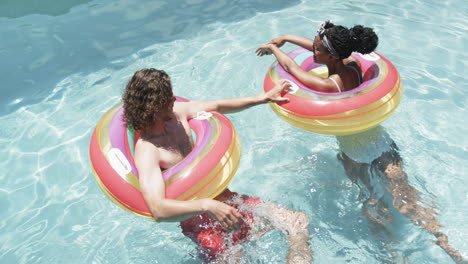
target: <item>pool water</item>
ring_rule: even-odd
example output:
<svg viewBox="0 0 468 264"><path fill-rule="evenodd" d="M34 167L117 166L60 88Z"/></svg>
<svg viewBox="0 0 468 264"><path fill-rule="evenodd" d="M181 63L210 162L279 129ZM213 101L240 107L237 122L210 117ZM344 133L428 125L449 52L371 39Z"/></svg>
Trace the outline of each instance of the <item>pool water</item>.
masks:
<svg viewBox="0 0 468 264"><path fill-rule="evenodd" d="M1 92L0 107L0 181L0 263L198 263L195 247L190 240L182 235L177 223L157 224L125 212L107 199L94 181L88 161L88 147L92 130L105 111L119 100L126 82L136 70L147 67L163 69L170 74L176 94L192 100L226 98L258 94L262 89L264 75L274 57L255 57L254 49L275 37L288 33L311 37L324 19L348 26L363 24L374 28L380 39L378 51L395 64L403 80L404 96L399 109L382 125L399 146L411 184L430 202L440 207L438 219L444 226L441 230L449 236L449 243L468 258L467 194L468 142L466 121L468 100L467 55L467 31L468 13L462 1L326 1L211 1L201 0L167 1L128 1L124 0L62 1L35 6L25 0L0 2L0 55L3 62L0 66ZM390 259L385 247L390 243L401 258L401 263L452 263L447 254L430 240L434 238L420 227L408 225L403 230L394 230L399 240L390 242L373 235L367 219L361 212L362 201L357 200L359 190L351 184L336 156L338 149L335 137L309 133L291 126L280 120L266 104L229 116L236 127L242 143L242 161L230 188L234 191L274 201L307 214L310 219L311 246L316 263L382 263ZM286 238L275 230L259 240L246 244L246 263L283 263L287 249ZM288 43L283 49L290 50L296 48Z"/></svg>

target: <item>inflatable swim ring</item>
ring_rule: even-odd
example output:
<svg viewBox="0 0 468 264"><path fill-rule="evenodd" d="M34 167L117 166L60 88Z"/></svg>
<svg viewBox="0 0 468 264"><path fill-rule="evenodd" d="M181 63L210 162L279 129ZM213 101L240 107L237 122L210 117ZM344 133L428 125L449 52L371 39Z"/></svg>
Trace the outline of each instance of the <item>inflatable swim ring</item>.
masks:
<svg viewBox="0 0 468 264"><path fill-rule="evenodd" d="M193 149L184 159L172 167L162 172L166 187L166 197L171 199L186 200L205 198L213 198L219 195L227 186L232 179L237 169L240 159L240 143L235 129L227 117L217 112L201 112L196 118L189 120L189 124L196 137ZM121 207L133 213L147 217L152 216L140 191L138 172L133 161L134 147L139 136L139 131L134 131L126 125L123 119L123 109L121 104L117 104L104 115L97 125L92 135L89 150L91 165L96 181L108 198ZM177 101L181 102L188 101L176 96Z"/></svg>
<svg viewBox="0 0 468 264"><path fill-rule="evenodd" d="M289 123L304 130L323 134L344 135L355 134L376 126L389 117L398 106L402 96L402 88L398 72L392 63L381 55L375 52L365 55L355 54L351 55L360 62L363 75L363 81L361 85L349 91L338 93L328 93L316 91L307 87L290 74L276 61L270 67L264 79L264 90L268 91L273 88L280 79L289 79L293 85L292 91L283 96L290 98L289 102L270 104L275 113ZM314 63L313 53L307 49L301 48L288 53L301 68L310 73L324 77L328 77L327 66Z"/></svg>

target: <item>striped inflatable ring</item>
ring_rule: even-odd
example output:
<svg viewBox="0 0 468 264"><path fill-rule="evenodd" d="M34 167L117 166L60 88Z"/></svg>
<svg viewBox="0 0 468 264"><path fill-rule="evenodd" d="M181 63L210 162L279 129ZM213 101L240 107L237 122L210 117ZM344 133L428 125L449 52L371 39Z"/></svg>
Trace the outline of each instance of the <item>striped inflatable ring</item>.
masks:
<svg viewBox="0 0 468 264"><path fill-rule="evenodd" d="M355 89L340 93L328 93L311 90L286 71L278 62L274 62L270 67L264 79L264 91L270 91L280 79L289 79L293 85L293 91L284 95L291 101L274 104L270 104L274 112L287 122L299 128L309 131L323 134L342 135L355 134L369 129L378 125L390 116L398 106L402 96L402 89L399 75L393 64L377 52L365 55L355 54L351 55L361 63L361 70L364 74L363 83ZM309 73L328 78L327 66L314 63L313 53L306 49L300 48L287 54L303 69Z"/></svg>
<svg viewBox="0 0 468 264"><path fill-rule="evenodd" d="M227 117L217 112L203 112L196 118L189 120L189 124L196 137L195 144L191 152L181 161L169 169L162 172L166 187L166 197L170 199L187 200L216 197L226 188L232 179L238 167L240 159L240 143L234 127ZM134 147L139 136L139 131L134 131L125 125L123 118L123 106L119 104L110 109L102 118L97 125L92 135L89 152L91 165L96 182L109 199L121 207L138 215L148 217L152 216L140 191L138 173L133 160ZM176 97L178 102L187 102L184 98Z"/></svg>

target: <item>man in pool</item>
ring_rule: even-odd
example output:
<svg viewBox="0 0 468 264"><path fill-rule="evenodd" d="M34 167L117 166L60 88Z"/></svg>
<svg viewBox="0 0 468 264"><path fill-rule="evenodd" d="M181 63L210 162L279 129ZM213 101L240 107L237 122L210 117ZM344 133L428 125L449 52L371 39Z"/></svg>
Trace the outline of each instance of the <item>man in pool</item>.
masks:
<svg viewBox="0 0 468 264"><path fill-rule="evenodd" d="M305 214L293 211L270 202L263 202L259 199L237 194L227 190L215 199L203 199L187 201L179 201L165 198L165 186L162 176L162 170L170 167L180 161L191 151L193 144L187 119L194 118L199 111L217 111L223 113L239 111L255 105L273 102L281 102L289 100L280 96L290 86L289 82L283 80L273 89L267 93L262 93L255 96L211 101L194 101L183 103L175 102L169 77L164 71L153 69L143 69L136 72L128 83L123 96L124 118L127 124L132 126L136 130L141 130L140 137L135 144L135 163L140 176L140 185L143 196L155 220L163 222L176 222L183 221L181 225L183 233L202 247L201 254L205 261L212 261L225 252L228 246L239 242L250 237L251 229L255 227L252 213L237 209L243 207L254 209L261 207L262 209L258 219L267 219L270 228L274 226L287 233L290 243L290 247L287 259L287 263L309 263L313 260L309 245L308 218ZM232 241L223 240L228 234L232 234ZM264 228L257 233L265 232L269 228Z"/></svg>

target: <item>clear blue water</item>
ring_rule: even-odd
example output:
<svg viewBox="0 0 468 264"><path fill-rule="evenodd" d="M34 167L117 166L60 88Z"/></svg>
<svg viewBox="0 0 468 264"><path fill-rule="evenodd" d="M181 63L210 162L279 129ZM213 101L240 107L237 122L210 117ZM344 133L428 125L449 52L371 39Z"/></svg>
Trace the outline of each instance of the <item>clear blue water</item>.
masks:
<svg viewBox="0 0 468 264"><path fill-rule="evenodd" d="M89 168L88 145L93 127L107 109L118 101L125 84L134 71L144 67L164 68L171 76L176 93L190 99L211 99L256 94L262 90L263 77L273 57L256 57L254 53L256 47L283 33L311 36L326 18L348 26L362 24L374 27L380 38L379 52L391 60L400 71L405 91L400 107L383 125L399 146L410 181L418 190L440 206L439 219L453 246L468 258L468 198L467 192L468 142L466 120L468 103L467 52L468 11L463 1L331 1L209 1L205 0L161 1L96 0L92 1L22 1L0 2L0 68L1 90L0 107L0 181L0 263L196 263L194 244L181 234L177 224L156 224L125 212L109 201L96 185ZM310 218L311 245L316 263L377 263L386 256L381 243L370 231L368 221L361 213L361 202L357 201L358 189L352 186L336 156L338 149L334 137L308 133L285 124L264 104L230 116L238 130L243 147L243 157L231 190L262 197L306 213ZM399 233L399 241L392 246L412 263L451 263L450 257L431 241L432 237L420 227L410 225ZM248 261L259 263L282 263L288 245L280 232L272 232L260 240L246 245L249 254Z"/></svg>

